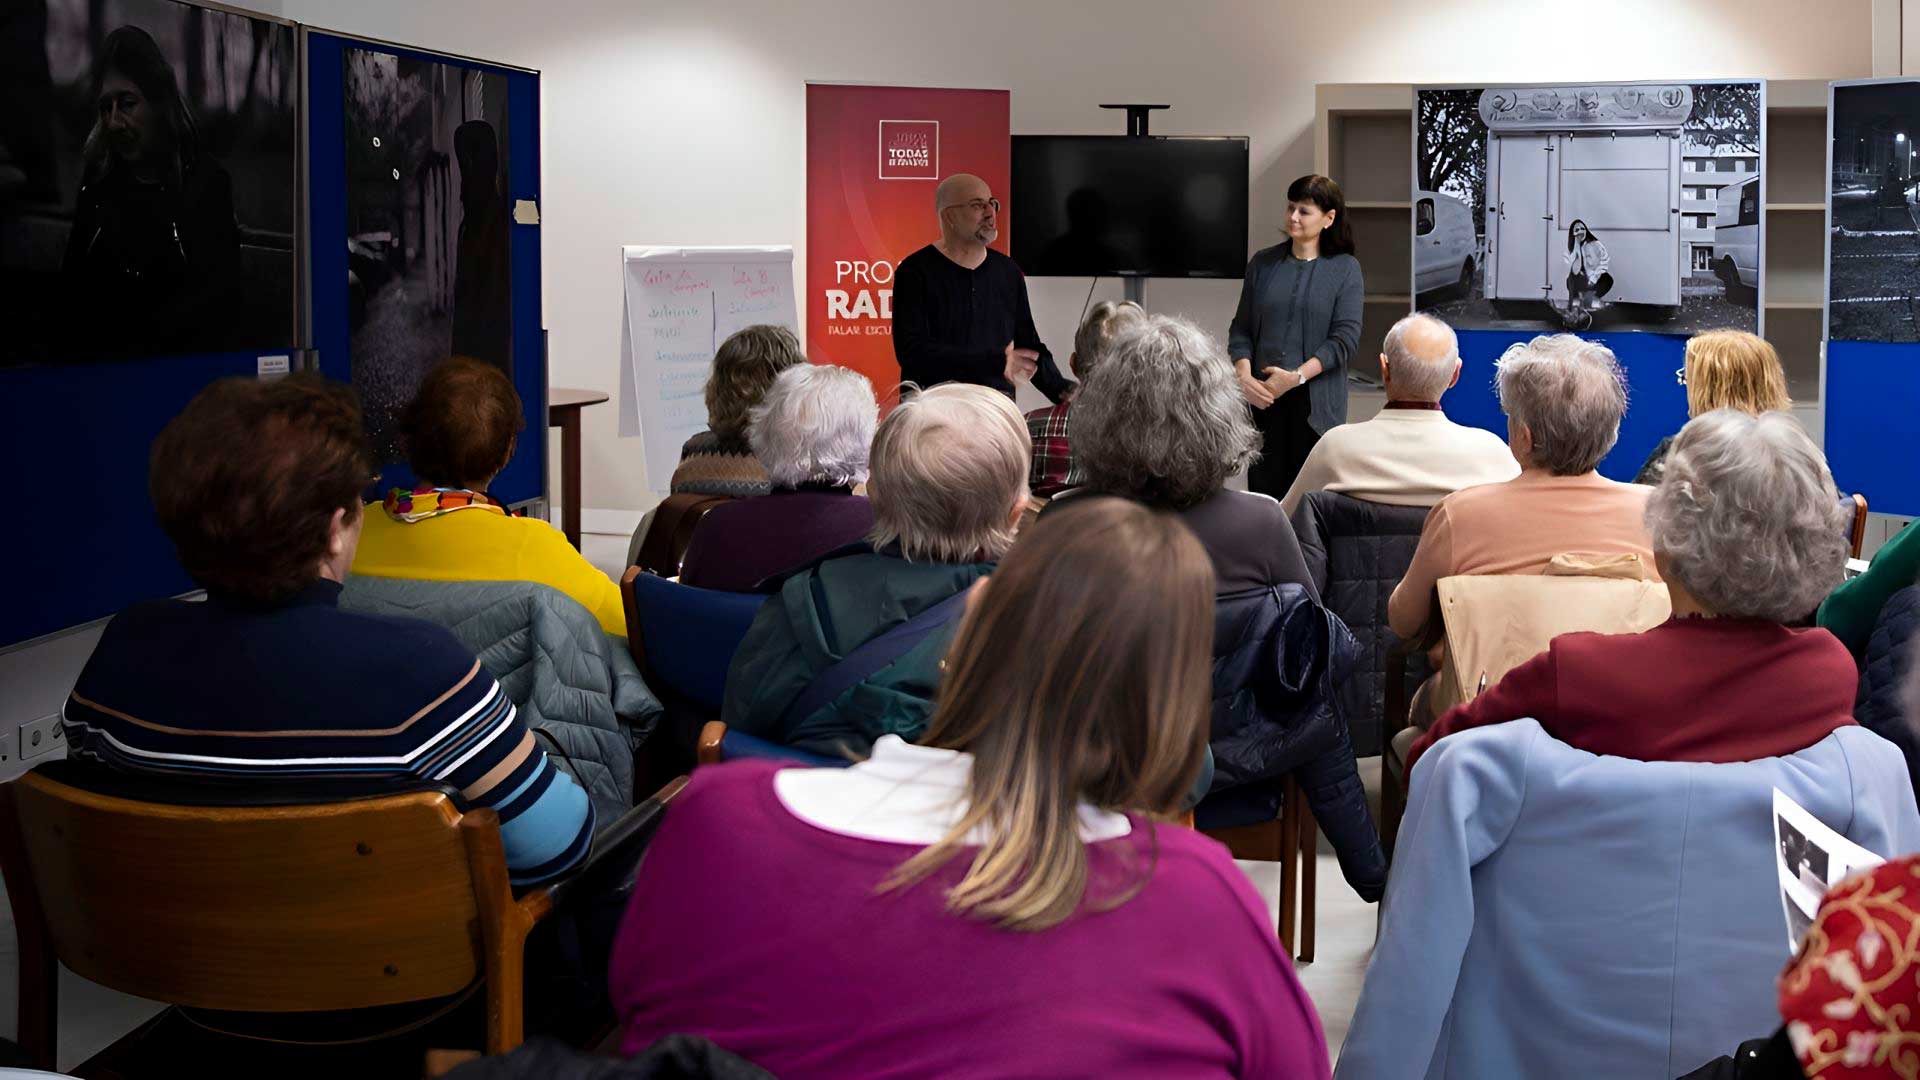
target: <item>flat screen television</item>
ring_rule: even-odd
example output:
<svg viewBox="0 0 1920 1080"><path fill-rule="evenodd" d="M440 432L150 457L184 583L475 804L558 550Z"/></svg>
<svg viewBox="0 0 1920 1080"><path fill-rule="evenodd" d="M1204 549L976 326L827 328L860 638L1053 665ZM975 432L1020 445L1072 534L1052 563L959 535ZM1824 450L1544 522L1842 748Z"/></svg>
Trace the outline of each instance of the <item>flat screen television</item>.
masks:
<svg viewBox="0 0 1920 1080"><path fill-rule="evenodd" d="M1125 276L1239 278L1248 259L1249 140L1240 137L1013 136L1009 207L1012 256L1029 276Z"/></svg>

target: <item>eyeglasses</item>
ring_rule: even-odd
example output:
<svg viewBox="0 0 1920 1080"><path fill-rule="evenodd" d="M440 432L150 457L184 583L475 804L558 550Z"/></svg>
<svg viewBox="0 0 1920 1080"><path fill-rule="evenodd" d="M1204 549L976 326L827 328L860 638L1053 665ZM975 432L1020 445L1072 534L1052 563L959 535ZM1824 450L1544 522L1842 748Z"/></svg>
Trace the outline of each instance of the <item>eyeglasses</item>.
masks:
<svg viewBox="0 0 1920 1080"><path fill-rule="evenodd" d="M1683 387L1687 385L1686 378L1686 371L1683 365L1682 367L1676 370L1675 375L1677 384Z"/></svg>
<svg viewBox="0 0 1920 1080"><path fill-rule="evenodd" d="M984 200L973 200L965 203L953 204L942 208L942 210L960 208L969 210L977 215L990 211L997 213L1002 209L1002 202L996 198L991 198Z"/></svg>

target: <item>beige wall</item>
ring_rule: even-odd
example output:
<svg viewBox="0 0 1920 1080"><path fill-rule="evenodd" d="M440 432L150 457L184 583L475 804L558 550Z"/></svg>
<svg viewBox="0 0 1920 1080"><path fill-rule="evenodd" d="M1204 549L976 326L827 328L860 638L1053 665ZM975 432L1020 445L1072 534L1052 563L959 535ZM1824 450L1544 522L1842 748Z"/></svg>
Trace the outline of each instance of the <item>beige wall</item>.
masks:
<svg viewBox="0 0 1920 1080"><path fill-rule="evenodd" d="M1051 0L972 0L966 3L752 0L723 3L628 0L258 0L257 7L320 26L543 70L545 301L554 384L618 389L619 245L637 243L787 243L804 252L803 83L814 80L1009 88L1015 132L1116 132L1120 119L1095 107L1101 101L1154 101L1175 106L1153 120L1159 134L1250 134L1254 168L1253 241L1261 247L1275 238L1286 182L1313 166L1314 83L1370 81L1591 80L1692 77L1858 78L1873 74L1874 0L1615 0L1356 0L1340 5L1211 0L1074 4ZM638 439L619 440L612 406L586 412L586 506L637 509L648 505ZM1150 282L1149 307L1186 312L1223 332L1236 296L1235 282ZM1044 337L1064 356L1088 280L1034 280L1036 317ZM1096 295L1119 297L1118 283L1102 281Z"/></svg>

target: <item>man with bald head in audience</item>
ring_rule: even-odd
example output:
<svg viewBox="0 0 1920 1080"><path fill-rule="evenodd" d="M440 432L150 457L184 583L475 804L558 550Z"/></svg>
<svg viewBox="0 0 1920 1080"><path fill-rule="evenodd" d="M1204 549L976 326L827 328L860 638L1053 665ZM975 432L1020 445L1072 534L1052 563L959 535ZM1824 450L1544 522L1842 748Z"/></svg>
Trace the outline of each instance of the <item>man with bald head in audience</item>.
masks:
<svg viewBox="0 0 1920 1080"><path fill-rule="evenodd" d="M1076 385L1062 375L1035 328L1022 272L1010 258L988 247L997 237L1000 203L984 180L961 172L945 178L935 190L935 204L941 228L941 238L899 261L894 271L892 341L902 380L928 387L950 381L988 386L1012 397L1016 382L1029 380L1056 404Z"/></svg>
<svg viewBox="0 0 1920 1080"><path fill-rule="evenodd" d="M1440 399L1458 380L1461 368L1456 335L1445 322L1423 313L1403 317L1386 334L1380 361L1388 402L1373 420L1332 428L1314 447L1282 502L1290 515L1309 491L1326 490L1361 500L1394 505L1431 506L1450 493L1466 487L1512 480L1521 469L1505 442L1494 433L1453 423L1441 410Z"/></svg>

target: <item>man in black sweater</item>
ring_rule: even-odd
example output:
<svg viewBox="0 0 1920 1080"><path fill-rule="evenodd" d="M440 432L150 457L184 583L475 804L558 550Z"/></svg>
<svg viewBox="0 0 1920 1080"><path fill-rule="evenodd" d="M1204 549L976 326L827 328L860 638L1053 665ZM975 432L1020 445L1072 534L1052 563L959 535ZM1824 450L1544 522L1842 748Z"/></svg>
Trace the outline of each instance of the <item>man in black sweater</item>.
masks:
<svg viewBox="0 0 1920 1080"><path fill-rule="evenodd" d="M1062 375L1034 326L1023 275L1013 260L987 247L997 238L1000 204L983 180L970 174L955 174L942 181L935 192L942 238L901 260L894 271L892 340L902 379L926 387L945 382L963 382L987 386L1013 396L1015 382L1032 379L1037 388L1056 404L1076 385Z"/></svg>

